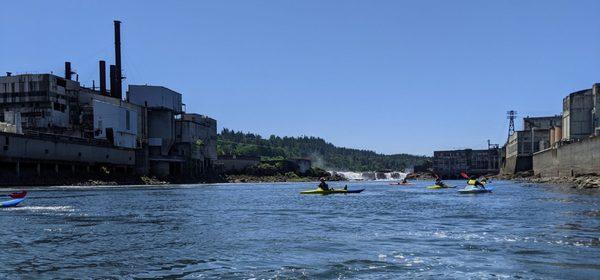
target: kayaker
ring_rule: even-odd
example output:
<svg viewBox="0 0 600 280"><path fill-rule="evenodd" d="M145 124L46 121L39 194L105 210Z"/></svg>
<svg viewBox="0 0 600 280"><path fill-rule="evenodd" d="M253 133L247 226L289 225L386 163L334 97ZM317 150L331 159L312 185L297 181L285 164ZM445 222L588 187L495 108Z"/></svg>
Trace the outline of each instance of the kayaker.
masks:
<svg viewBox="0 0 600 280"><path fill-rule="evenodd" d="M477 177L473 176L471 176L468 181L469 186L470 185L473 185L480 188L485 189L485 188L484 184L479 181Z"/></svg>
<svg viewBox="0 0 600 280"><path fill-rule="evenodd" d="M325 178L321 177L320 179L320 183L318 187L319 188L325 191L328 191L329 189L328 185L325 181Z"/></svg>
<svg viewBox="0 0 600 280"><path fill-rule="evenodd" d="M401 183L403 184L407 184L408 182L406 178L406 177L402 179Z"/></svg>
<svg viewBox="0 0 600 280"><path fill-rule="evenodd" d="M445 187L445 183L438 177L436 180L435 185L437 185L441 187Z"/></svg>

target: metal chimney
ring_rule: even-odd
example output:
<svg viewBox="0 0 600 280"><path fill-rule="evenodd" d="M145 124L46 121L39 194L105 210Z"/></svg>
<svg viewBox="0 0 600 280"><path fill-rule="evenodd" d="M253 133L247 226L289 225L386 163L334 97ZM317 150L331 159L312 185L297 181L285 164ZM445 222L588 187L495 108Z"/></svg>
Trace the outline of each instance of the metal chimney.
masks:
<svg viewBox="0 0 600 280"><path fill-rule="evenodd" d="M106 88L106 71L105 62L104 60L100 60L99 63L99 75L100 91L101 95L107 95Z"/></svg>
<svg viewBox="0 0 600 280"><path fill-rule="evenodd" d="M71 80L71 73L72 75L71 67L71 63L69 62L65 62L65 79L70 80Z"/></svg>
<svg viewBox="0 0 600 280"><path fill-rule="evenodd" d="M115 58L115 83L116 81L115 88L111 87L111 91L115 90L113 96L118 98L122 98L122 76L121 53L121 49L120 30L120 26L121 22L115 19L114 24Z"/></svg>
<svg viewBox="0 0 600 280"><path fill-rule="evenodd" d="M116 75L116 69L115 65L111 65L109 66L110 84L111 89L110 92L110 96L115 97L116 97L116 90L117 86Z"/></svg>

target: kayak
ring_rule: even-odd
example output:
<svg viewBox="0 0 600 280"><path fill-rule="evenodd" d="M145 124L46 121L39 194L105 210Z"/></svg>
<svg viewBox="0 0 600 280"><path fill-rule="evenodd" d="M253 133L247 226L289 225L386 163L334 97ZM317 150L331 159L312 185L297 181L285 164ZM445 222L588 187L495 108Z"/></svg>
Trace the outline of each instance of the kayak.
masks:
<svg viewBox="0 0 600 280"><path fill-rule="evenodd" d="M465 188L458 191L461 194L473 194L486 193L490 193L493 191L491 190L473 186L469 185L465 187Z"/></svg>
<svg viewBox="0 0 600 280"><path fill-rule="evenodd" d="M456 186L447 186L431 185L433 186L428 186L427 189L441 189L452 188L456 188Z"/></svg>
<svg viewBox="0 0 600 280"><path fill-rule="evenodd" d="M11 198L15 199L19 198L23 198L27 195L27 191L22 191L20 192L14 192L9 195Z"/></svg>
<svg viewBox="0 0 600 280"><path fill-rule="evenodd" d="M20 203L26 199L24 198L17 198L19 199L14 199L7 201L1 202L1 207L12 207L16 206Z"/></svg>
<svg viewBox="0 0 600 280"><path fill-rule="evenodd" d="M300 194L320 194L324 195L333 194L344 194L359 193L365 190L364 189L348 190L340 189L328 190L326 191L322 189L318 188L319 189L304 191L300 192Z"/></svg>

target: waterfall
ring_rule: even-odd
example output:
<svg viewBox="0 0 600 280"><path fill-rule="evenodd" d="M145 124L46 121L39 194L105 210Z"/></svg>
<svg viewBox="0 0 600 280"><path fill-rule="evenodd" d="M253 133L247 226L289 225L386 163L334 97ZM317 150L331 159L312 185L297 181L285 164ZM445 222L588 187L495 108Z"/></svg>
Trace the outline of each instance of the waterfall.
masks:
<svg viewBox="0 0 600 280"><path fill-rule="evenodd" d="M330 173L339 175L350 181L385 181L400 180L406 177L407 173L398 171L390 172L362 172L340 171L329 171Z"/></svg>

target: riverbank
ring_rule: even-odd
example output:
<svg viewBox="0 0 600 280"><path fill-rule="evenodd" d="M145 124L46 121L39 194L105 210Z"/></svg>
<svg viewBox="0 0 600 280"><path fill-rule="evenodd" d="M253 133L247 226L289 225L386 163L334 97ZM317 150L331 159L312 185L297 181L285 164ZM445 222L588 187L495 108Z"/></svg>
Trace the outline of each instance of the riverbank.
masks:
<svg viewBox="0 0 600 280"><path fill-rule="evenodd" d="M225 183L228 182L224 176L218 175L212 175L201 178L173 177L160 178L152 176L144 176L125 174L113 174L108 173L101 174L58 176L42 176L20 177L0 177L0 188L22 187L29 186L99 186L122 185L156 185L179 184Z"/></svg>
<svg viewBox="0 0 600 280"><path fill-rule="evenodd" d="M320 177L318 176L300 176L292 172L284 174L268 175L259 176L261 175L224 175L225 182L232 183L254 183L277 182L315 182L319 181ZM325 177L327 181L344 181L347 179L337 174L333 174Z"/></svg>
<svg viewBox="0 0 600 280"><path fill-rule="evenodd" d="M522 172L512 175L497 175L492 178L498 179L509 180L520 182L539 184L549 184L567 186L565 187L576 189L596 190L600 191L600 175L594 174L583 174L575 176L551 177L543 177L534 175L532 172Z"/></svg>
<svg viewBox="0 0 600 280"><path fill-rule="evenodd" d="M571 177L531 177L518 179L515 181L543 184L551 184L564 185L568 186L572 188L581 189L593 189L600 190L600 176L594 175L581 175L583 176Z"/></svg>

